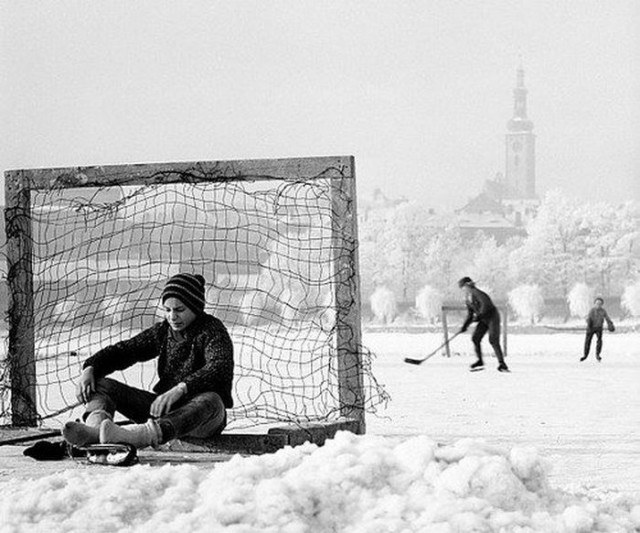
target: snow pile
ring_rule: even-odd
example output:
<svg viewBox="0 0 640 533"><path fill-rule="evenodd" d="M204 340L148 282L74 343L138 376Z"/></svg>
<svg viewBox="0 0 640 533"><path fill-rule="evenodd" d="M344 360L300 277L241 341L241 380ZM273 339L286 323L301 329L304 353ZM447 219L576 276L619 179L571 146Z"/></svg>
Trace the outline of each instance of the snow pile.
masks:
<svg viewBox="0 0 640 533"><path fill-rule="evenodd" d="M205 531L319 533L331 531L366 532L542 531L547 532L633 531L640 527L640 501L617 493L570 492L551 489L546 481L547 466L533 448L514 448L508 452L468 438L443 447L423 436L406 439L353 435L344 431L320 448L309 444L268 455L246 458L236 457L208 472L191 465L154 467L140 465L128 469L86 468L20 483L12 481L0 485L0 531L99 532L201 532Z"/></svg>

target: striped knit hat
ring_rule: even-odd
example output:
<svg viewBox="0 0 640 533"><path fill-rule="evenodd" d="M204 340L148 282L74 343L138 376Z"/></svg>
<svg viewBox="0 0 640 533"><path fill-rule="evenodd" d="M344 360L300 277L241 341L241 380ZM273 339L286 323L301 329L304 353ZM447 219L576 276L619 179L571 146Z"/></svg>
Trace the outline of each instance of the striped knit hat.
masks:
<svg viewBox="0 0 640 533"><path fill-rule="evenodd" d="M169 278L162 293L161 300L163 304L168 298L175 297L197 314L203 313L205 304L205 279L200 275L196 274L180 273Z"/></svg>

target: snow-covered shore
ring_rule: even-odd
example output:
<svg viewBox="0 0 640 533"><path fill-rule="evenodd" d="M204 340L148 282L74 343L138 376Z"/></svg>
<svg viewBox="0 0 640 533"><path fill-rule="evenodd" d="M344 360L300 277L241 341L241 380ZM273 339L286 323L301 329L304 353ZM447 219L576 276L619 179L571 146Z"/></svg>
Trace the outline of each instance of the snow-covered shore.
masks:
<svg viewBox="0 0 640 533"><path fill-rule="evenodd" d="M550 532L633 531L640 527L640 499L594 490L563 491L550 487L546 475L548 466L533 448L504 449L466 438L444 447L423 436L400 438L377 436L357 436L343 432L320 448L310 445L284 449L274 454L248 458L237 457L208 472L189 465L157 467L139 466L123 470L104 470L97 476L91 469L64 473L26 482L4 483L0 488L0 531L5 532L195 532L225 531L234 532L378 532L531 531Z"/></svg>

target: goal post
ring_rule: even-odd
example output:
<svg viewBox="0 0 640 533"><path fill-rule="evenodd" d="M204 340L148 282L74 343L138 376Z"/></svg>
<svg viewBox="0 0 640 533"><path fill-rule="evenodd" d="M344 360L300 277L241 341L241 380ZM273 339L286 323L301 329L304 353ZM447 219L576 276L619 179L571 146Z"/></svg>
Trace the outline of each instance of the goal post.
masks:
<svg viewBox="0 0 640 533"><path fill-rule="evenodd" d="M448 318L452 312L458 314L467 312L467 308L465 305L457 304L444 304L441 309L441 317L443 328L444 345L445 349L446 357L451 357L451 353L449 344L449 340L451 337L448 322ZM496 308L499 310L501 317L501 331L503 355L507 357L507 333L508 311L505 305L500 304L496 304Z"/></svg>
<svg viewBox="0 0 640 533"><path fill-rule="evenodd" d="M365 429L364 409L365 401L362 368L361 353L358 348L361 344L361 304L359 284L359 266L355 179L332 182L332 210L339 215L332 217L333 226L332 237L334 241L334 262L338 279L335 295L336 308L339 312L337 333L339 392L342 416L357 420L360 427L360 432L364 433ZM347 247L344 248L338 240L346 240ZM353 158L351 160L351 173L355 171ZM347 197L350 202L344 202Z"/></svg>
<svg viewBox="0 0 640 533"><path fill-rule="evenodd" d="M103 346L126 338L158 321L157 303L164 279L182 270L203 274L208 283L207 308L229 328L236 350L235 406L230 415L230 427L286 422L296 424L324 422L340 418L355 421L358 433L365 432L365 414L387 397L371 373L371 353L362 346L355 173L353 156L169 163L18 170L5 172L6 207L5 211L9 333L0 367L2 405L10 405L0 415L14 426L34 426L61 413L75 401L71 384L79 373L83 358ZM151 383L153 370L142 370L139 375L126 374L123 379Z"/></svg>
<svg viewBox="0 0 640 533"><path fill-rule="evenodd" d="M9 174L5 178L5 217L8 302L7 315L8 319L7 360L11 396L10 403L12 424L16 426L32 426L37 424L36 375L34 327L32 248L32 229L30 213L30 189L24 186L24 181L21 176L13 178Z"/></svg>

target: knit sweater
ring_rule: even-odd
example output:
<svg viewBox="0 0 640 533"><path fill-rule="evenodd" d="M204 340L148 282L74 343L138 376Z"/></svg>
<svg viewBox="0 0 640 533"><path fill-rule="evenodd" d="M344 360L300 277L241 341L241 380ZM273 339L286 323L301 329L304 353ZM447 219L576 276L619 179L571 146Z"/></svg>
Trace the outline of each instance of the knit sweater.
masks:
<svg viewBox="0 0 640 533"><path fill-rule="evenodd" d="M147 329L130 339L119 342L100 350L85 361L83 368L93 366L95 378L103 377L117 370L123 370L137 363L157 358L157 370L159 381L153 388L154 392L162 394L181 382L186 384L189 398L201 392L216 392L220 396L226 408L234 406L231 393L234 363L232 342L226 328L220 320L209 314L204 313L199 316L182 332L184 339L178 339L171 330L166 320Z"/></svg>

